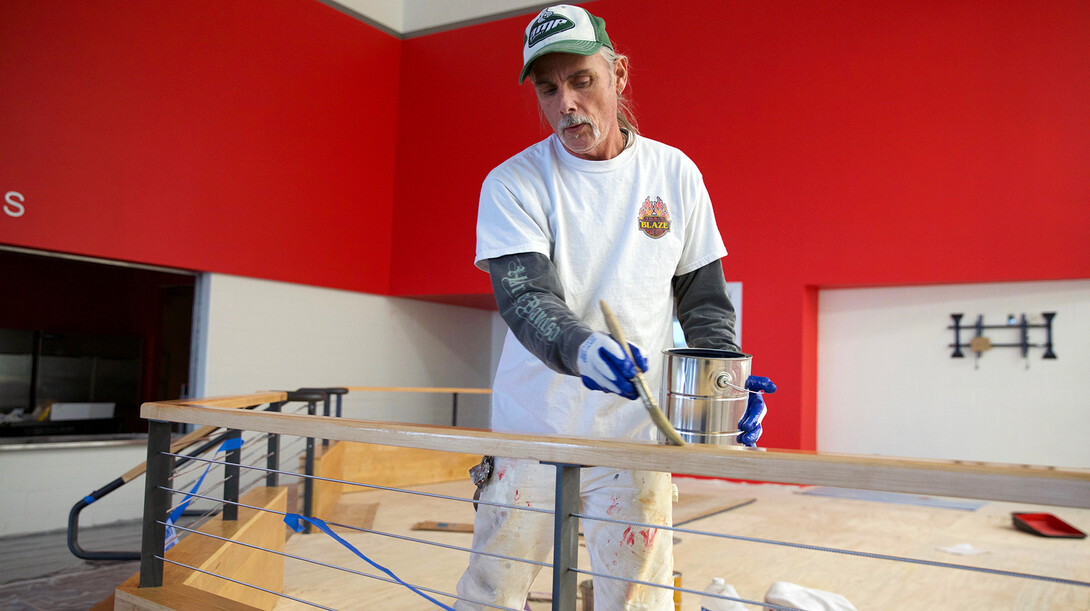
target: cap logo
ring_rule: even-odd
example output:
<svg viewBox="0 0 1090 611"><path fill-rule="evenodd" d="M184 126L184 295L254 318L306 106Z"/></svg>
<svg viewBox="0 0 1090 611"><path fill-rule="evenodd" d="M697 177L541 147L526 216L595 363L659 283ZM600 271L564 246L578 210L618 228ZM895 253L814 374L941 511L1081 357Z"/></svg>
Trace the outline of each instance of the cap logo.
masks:
<svg viewBox="0 0 1090 611"><path fill-rule="evenodd" d="M545 9L539 16L531 28L527 38L527 46L533 47L546 38L564 31L572 29L576 27L575 22L563 15Z"/></svg>
<svg viewBox="0 0 1090 611"><path fill-rule="evenodd" d="M653 203L648 196L641 206L638 215L639 229L647 236L655 239L660 238L670 231L670 214L666 204L658 196Z"/></svg>

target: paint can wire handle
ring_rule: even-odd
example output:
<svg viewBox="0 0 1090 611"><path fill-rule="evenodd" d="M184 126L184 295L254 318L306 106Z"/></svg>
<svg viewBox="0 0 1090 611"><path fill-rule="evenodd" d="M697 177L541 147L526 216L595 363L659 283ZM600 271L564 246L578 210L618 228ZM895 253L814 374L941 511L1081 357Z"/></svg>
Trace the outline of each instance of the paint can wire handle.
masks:
<svg viewBox="0 0 1090 611"><path fill-rule="evenodd" d="M751 394L763 394L764 391L758 390L751 390L732 383L730 374L727 372L722 372L716 379L716 385L720 388L729 387L733 389Z"/></svg>

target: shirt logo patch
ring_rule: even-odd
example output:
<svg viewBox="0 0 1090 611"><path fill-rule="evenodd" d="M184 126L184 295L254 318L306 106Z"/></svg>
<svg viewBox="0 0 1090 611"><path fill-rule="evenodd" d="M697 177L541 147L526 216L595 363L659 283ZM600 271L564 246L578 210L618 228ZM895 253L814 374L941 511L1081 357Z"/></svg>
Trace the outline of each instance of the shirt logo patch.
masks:
<svg viewBox="0 0 1090 611"><path fill-rule="evenodd" d="M638 216L639 229L646 235L655 239L660 238L670 231L670 215L666 204L658 196L653 203L648 196L641 205Z"/></svg>

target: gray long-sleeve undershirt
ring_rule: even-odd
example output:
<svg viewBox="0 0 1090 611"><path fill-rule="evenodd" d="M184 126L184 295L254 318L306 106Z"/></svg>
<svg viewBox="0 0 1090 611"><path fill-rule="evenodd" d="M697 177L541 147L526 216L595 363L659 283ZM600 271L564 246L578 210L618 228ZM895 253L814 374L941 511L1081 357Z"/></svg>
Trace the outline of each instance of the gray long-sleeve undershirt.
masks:
<svg viewBox="0 0 1090 611"><path fill-rule="evenodd" d="M523 346L553 370L565 374L578 376L577 357L579 347L594 331L579 320L564 301L564 292L554 265L544 254L526 252L489 259L489 269L493 290L500 314ZM688 274L674 277L672 281L678 316L688 344L693 347L738 350L734 329L736 314L728 296L720 262L717 260Z"/></svg>
<svg viewBox="0 0 1090 611"><path fill-rule="evenodd" d="M736 315L735 309L729 298L720 260L716 260L690 273L674 277L672 281L678 318L683 330L688 346L696 348L713 348L740 352L735 333Z"/></svg>

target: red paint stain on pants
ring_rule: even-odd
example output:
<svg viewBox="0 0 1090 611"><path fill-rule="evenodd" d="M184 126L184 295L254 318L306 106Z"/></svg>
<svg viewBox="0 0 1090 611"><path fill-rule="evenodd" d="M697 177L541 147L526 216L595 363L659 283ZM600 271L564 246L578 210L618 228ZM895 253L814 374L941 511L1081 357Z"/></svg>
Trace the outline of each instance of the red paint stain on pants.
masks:
<svg viewBox="0 0 1090 611"><path fill-rule="evenodd" d="M657 529L647 529L639 531L639 533L644 539L644 544L645 548L650 548L653 544L655 538L657 534Z"/></svg>

